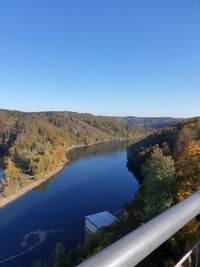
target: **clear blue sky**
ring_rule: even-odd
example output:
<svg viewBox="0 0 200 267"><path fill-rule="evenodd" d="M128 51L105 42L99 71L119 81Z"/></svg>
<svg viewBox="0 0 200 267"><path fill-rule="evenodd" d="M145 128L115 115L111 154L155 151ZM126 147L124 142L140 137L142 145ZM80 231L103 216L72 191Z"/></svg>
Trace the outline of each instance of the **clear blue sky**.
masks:
<svg viewBox="0 0 200 267"><path fill-rule="evenodd" d="M165 116L188 117L200 115L200 4L199 0L72 0L1 0L0 5L0 107L28 111L53 110L69 110L109 115Z"/></svg>

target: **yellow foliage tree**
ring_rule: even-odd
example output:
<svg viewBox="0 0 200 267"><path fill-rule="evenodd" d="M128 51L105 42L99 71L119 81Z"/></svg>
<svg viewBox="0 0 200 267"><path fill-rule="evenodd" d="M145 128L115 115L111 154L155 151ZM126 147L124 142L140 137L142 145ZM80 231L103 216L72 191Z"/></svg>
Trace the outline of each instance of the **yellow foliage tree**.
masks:
<svg viewBox="0 0 200 267"><path fill-rule="evenodd" d="M177 164L176 165L178 182L180 182L180 186L178 190L177 195L178 200L181 200L190 195L194 192L198 190L200 190L200 140L193 140L195 141L191 141L182 153L177 160Z"/></svg>

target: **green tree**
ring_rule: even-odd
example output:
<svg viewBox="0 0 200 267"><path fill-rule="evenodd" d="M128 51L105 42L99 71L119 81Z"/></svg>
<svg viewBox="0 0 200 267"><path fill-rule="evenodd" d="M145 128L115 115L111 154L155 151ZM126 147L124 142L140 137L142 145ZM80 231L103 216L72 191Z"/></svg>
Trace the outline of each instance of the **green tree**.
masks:
<svg viewBox="0 0 200 267"><path fill-rule="evenodd" d="M156 146L153 151L150 158L143 164L142 169L142 175L144 178L143 188L144 208L145 219L149 219L160 213L172 205L174 200L175 184L175 175L174 160L169 156L164 156L162 150Z"/></svg>
<svg viewBox="0 0 200 267"><path fill-rule="evenodd" d="M55 254L55 264L54 262L53 267L71 267L73 266L69 258L67 258L65 251L65 249L62 243L57 243L55 247L54 256Z"/></svg>

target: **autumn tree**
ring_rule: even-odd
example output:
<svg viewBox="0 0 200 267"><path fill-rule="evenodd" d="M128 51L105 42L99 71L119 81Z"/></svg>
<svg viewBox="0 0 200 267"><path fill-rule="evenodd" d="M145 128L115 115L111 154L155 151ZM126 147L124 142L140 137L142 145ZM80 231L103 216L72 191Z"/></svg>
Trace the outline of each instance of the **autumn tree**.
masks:
<svg viewBox="0 0 200 267"><path fill-rule="evenodd" d="M3 189L3 195L6 197L10 195L14 192L15 192L19 189L20 185L20 173L18 168L16 167L15 166L11 159L9 157L5 159L4 164L5 167L4 172L4 177L2 181Z"/></svg>
<svg viewBox="0 0 200 267"><path fill-rule="evenodd" d="M177 195L178 200L181 200L190 195L194 192L198 190L200 190L200 140L194 140L189 143L179 157L178 157L176 166L178 182L180 183L180 186L178 190Z"/></svg>
<svg viewBox="0 0 200 267"><path fill-rule="evenodd" d="M176 151L175 151L177 155L179 155L184 152L185 149L192 140L192 136L191 131L189 128L185 127L183 127L183 129L179 132L176 145Z"/></svg>

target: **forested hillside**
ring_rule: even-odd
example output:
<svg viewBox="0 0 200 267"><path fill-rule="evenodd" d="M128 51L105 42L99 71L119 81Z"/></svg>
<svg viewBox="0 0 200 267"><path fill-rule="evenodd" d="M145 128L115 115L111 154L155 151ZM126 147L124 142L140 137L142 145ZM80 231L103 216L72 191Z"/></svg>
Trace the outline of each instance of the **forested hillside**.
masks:
<svg viewBox="0 0 200 267"><path fill-rule="evenodd" d="M125 206L123 214L119 221L105 229L101 230L96 233L84 244L67 253L61 244L57 244L55 251L55 259L46 266L56 267L69 266L74 266L88 257L96 253L118 239L136 228L173 205L200 189L200 118L196 118L188 121L160 131L133 145L129 148L128 155L129 162L128 165L139 178L141 185L136 197L132 202ZM140 266L162 267L173 266L182 257L184 253L190 249L191 245L199 239L200 233L200 219L197 217L164 244L143 262ZM39 262L34 266L42 266Z"/></svg>
<svg viewBox="0 0 200 267"><path fill-rule="evenodd" d="M79 145L88 145L99 142L123 138L136 140L145 137L149 132L149 130L139 126L130 126L126 123L114 118L101 116L94 116L90 114L81 114L73 112L53 112L27 113L15 111L4 110L0 110L0 153L1 163L4 169L3 194L6 197L14 193L34 180L40 179L41 175L50 171L63 162L66 162L66 151L71 147Z"/></svg>
<svg viewBox="0 0 200 267"><path fill-rule="evenodd" d="M173 125L182 121L184 121L184 119L168 117L148 117L142 118L144 117L138 117L128 116L119 118L130 125L141 125L143 126L157 129L162 128L168 127Z"/></svg>

